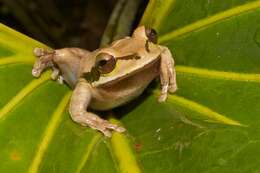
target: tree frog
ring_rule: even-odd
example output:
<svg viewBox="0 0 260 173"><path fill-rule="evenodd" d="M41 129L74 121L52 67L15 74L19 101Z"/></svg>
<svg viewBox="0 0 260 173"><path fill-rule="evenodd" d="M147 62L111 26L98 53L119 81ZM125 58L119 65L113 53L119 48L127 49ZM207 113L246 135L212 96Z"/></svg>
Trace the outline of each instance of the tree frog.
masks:
<svg viewBox="0 0 260 173"><path fill-rule="evenodd" d="M102 111L111 109L127 103L140 95L152 80L159 76L161 84L161 91L158 101L163 102L166 100L168 92L172 93L177 90L176 75L174 65L174 60L170 51L167 47L157 44L157 35L155 30L148 28L144 26L140 26L134 30L132 36L115 41L106 47L100 48L91 52L80 48L66 48L51 50L40 48L35 48L33 52L37 58L32 70L32 75L38 78L46 68L52 68L53 72L51 78L60 82L65 81L73 90L70 102L69 110L72 120L84 126L88 126L94 129L101 131L105 136L110 137L113 130L119 132L124 132L125 128L105 120L93 113L89 112L89 108Z"/></svg>

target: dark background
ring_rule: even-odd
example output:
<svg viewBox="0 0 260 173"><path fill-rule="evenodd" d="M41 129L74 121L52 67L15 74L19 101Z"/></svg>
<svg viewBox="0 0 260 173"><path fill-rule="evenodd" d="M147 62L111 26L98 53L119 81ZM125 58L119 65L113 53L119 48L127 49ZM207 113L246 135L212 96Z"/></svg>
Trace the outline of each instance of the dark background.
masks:
<svg viewBox="0 0 260 173"><path fill-rule="evenodd" d="M117 0L0 0L0 22L17 30L48 45L56 48L73 46L80 47L92 50L98 47L103 32L114 7L115 7Z"/></svg>

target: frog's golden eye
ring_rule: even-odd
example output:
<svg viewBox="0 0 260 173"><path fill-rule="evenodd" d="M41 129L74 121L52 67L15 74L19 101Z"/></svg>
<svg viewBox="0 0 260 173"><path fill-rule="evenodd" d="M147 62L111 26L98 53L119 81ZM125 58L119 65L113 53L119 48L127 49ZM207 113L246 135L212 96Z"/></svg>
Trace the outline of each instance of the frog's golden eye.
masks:
<svg viewBox="0 0 260 173"><path fill-rule="evenodd" d="M154 29L150 28L145 28L145 33L148 39L148 41L152 42L156 44L157 42L157 33Z"/></svg>
<svg viewBox="0 0 260 173"><path fill-rule="evenodd" d="M115 57L107 53L101 53L97 55L96 60L96 66L98 71L102 74L106 74L111 72L115 69L116 65L116 61Z"/></svg>

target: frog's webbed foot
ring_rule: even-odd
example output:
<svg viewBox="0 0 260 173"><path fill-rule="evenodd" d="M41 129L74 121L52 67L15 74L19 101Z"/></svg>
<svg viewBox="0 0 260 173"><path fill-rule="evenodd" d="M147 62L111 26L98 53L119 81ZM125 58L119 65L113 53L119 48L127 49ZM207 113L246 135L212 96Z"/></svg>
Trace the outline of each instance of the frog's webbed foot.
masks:
<svg viewBox="0 0 260 173"><path fill-rule="evenodd" d="M174 60L169 49L165 47L161 47L162 49L161 59L160 70L161 91L161 92L160 96L158 100L160 102L164 102L167 98L167 96L168 92L173 93L177 90L176 74L174 66Z"/></svg>
<svg viewBox="0 0 260 173"><path fill-rule="evenodd" d="M125 130L124 128L117 125L111 123L106 120L105 120L90 112L87 112L87 107L90 102L91 98L91 89L88 83L82 80L79 80L74 90L71 98L70 107L70 114L72 119L76 122L84 126L88 126L94 129L98 130L108 137L111 137L111 130L113 130L119 132L124 132Z"/></svg>
<svg viewBox="0 0 260 173"><path fill-rule="evenodd" d="M110 137L112 136L111 131L112 130L119 132L124 132L125 130L124 128L119 126L115 124L113 124L106 120L101 119L101 118L94 114L89 112L86 113L79 116L74 117L73 120L78 123L82 125L83 126L88 126L101 132L102 132L105 136Z"/></svg>
<svg viewBox="0 0 260 173"><path fill-rule="evenodd" d="M33 51L34 54L37 58L34 64L32 71L32 75L35 77L39 77L44 70L48 68L51 68L53 72L52 71L51 79L60 81L58 82L61 83L62 83L62 80L60 74L60 70L54 65L53 60L53 59L55 55L55 50L50 50L42 48L35 48Z"/></svg>

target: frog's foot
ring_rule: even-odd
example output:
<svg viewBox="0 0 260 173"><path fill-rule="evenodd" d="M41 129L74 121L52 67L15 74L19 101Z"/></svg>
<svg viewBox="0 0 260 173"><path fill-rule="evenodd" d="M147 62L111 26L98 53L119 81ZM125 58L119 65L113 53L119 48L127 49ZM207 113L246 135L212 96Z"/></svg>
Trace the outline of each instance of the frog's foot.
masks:
<svg viewBox="0 0 260 173"><path fill-rule="evenodd" d="M174 61L173 58L170 58L169 61L171 61L167 63L168 67L169 77L169 86L168 90L171 94L172 93L176 92L178 88L177 86L176 77L176 73L174 65Z"/></svg>
<svg viewBox="0 0 260 173"><path fill-rule="evenodd" d="M37 58L34 64L32 71L32 75L35 77L39 77L44 70L50 67L54 67L53 60L54 51L50 51L42 48L35 48L33 51L34 54ZM56 70L54 75L53 73L53 77L56 77L57 70Z"/></svg>
<svg viewBox="0 0 260 173"><path fill-rule="evenodd" d="M58 83L62 85L63 83L64 85L64 80L63 76L59 75L57 79Z"/></svg>
<svg viewBox="0 0 260 173"><path fill-rule="evenodd" d="M172 93L176 92L178 88L175 82L174 84L170 84L169 87L168 91L171 93Z"/></svg>
<svg viewBox="0 0 260 173"><path fill-rule="evenodd" d="M53 65L52 70L51 79L54 80L59 80L60 75L58 74L60 74L60 70L54 66Z"/></svg>
<svg viewBox="0 0 260 173"><path fill-rule="evenodd" d="M36 57L40 57L45 56L51 54L55 53L54 52L53 50L43 49L45 48L41 48L35 47L37 48L34 48L33 52Z"/></svg>
<svg viewBox="0 0 260 173"><path fill-rule="evenodd" d="M168 88L169 88L168 84L164 84L166 85L162 85L162 86L159 98L158 99L159 102L164 102L167 98L168 92Z"/></svg>
<svg viewBox="0 0 260 173"><path fill-rule="evenodd" d="M168 92L173 93L177 90L176 75L175 69L174 66L174 61L168 48L165 47L161 48L163 49L161 56L160 72L161 88L161 92L160 96L158 100L160 102L164 102L167 98Z"/></svg>
<svg viewBox="0 0 260 173"><path fill-rule="evenodd" d="M60 72L60 70L56 67L55 66L53 62L53 58L55 55L55 51L53 50L49 50L41 48L36 48L33 50L34 54L37 58L34 64L32 71L32 75L35 77L39 77L44 70L48 68L52 68L52 72L53 70L51 77L54 80L59 80Z"/></svg>
<svg viewBox="0 0 260 173"><path fill-rule="evenodd" d="M74 121L82 125L83 126L88 126L101 132L107 137L111 137L112 135L111 130L113 130L121 133L125 131L125 128L119 126L115 124L113 124L106 120L104 120L95 115L95 114L87 112L85 115L81 116L77 116L73 118Z"/></svg>

